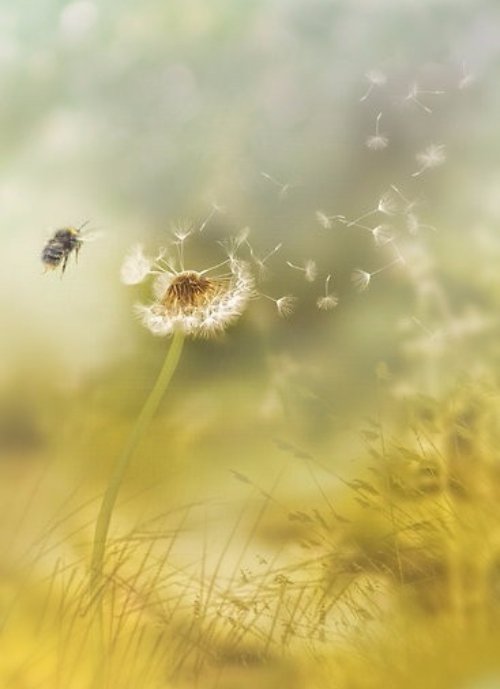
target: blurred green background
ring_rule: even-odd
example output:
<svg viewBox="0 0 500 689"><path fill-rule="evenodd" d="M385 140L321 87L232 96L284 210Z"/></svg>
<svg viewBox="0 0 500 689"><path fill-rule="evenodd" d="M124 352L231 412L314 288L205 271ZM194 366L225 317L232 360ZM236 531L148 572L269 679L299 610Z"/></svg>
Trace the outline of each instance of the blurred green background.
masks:
<svg viewBox="0 0 500 689"><path fill-rule="evenodd" d="M219 242L249 226L252 249L261 257L281 243L258 290L276 298L290 293L298 297L296 312L284 321L265 298L256 299L238 324L217 341L189 341L177 376L130 472L123 498L134 497L121 514L125 524L175 501L225 497L237 511L243 490L231 471L248 474L266 488L280 477L287 500L315 501L319 491L298 453L292 462L283 451L283 442L316 453L330 470L349 472L364 450L363 429L367 416L384 414L387 425L404 436L413 401L424 394L443 400L456 386L481 381L493 391L498 380L500 283L499 193L500 7L496 0L212 0L109 2L41 0L35 3L0 1L0 123L1 305L0 371L1 535L8 545L5 569L15 571L16 558L64 505L101 495L114 458L154 380L168 343L143 331L131 308L148 291L120 285L119 268L130 245L141 241L150 254L166 243L173 224L186 217L198 226L210 215L208 226L185 247L190 267L207 266L224 257ZM102 236L83 246L77 266L71 261L65 274L44 273L39 252L55 228L86 222ZM389 222L394 241L378 247L367 231L334 220L324 228L316 213L353 219L373 210L390 187L399 208L389 217L377 212L365 219L370 227ZM355 268L374 273L397 255L405 261L374 276L367 290L358 294L350 277ZM422 171L417 155L433 144L446 147L444 164ZM329 273L340 304L326 313L315 307ZM285 262L301 265L310 258L318 263L318 278L310 284ZM380 112L380 130L388 139L381 151L366 146ZM385 77L364 98L375 71ZM339 481L322 475L322 486L338 489Z"/></svg>

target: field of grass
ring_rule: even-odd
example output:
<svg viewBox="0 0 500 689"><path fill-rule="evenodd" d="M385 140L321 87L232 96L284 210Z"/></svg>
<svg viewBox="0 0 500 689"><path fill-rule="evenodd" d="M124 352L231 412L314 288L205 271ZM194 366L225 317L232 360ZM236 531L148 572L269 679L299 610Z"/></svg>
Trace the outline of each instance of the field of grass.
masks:
<svg viewBox="0 0 500 689"><path fill-rule="evenodd" d="M499 405L491 390L470 385L466 395L455 392L440 403L427 397L411 400L407 405L413 421L396 429L381 418L366 419L360 432L366 447L346 472L330 470L327 460L282 439L268 438L267 457L276 467L272 481L229 467L215 469L227 486L221 494L206 484L210 498L190 479L191 500L162 488L129 486L116 511L106 554L102 591L89 591L89 555L97 499L85 482L70 491L60 466L44 461L33 447L17 467L14 452L3 468L3 503L10 513L9 546L18 556L4 560L2 578L1 676L4 687L228 687L239 686L343 687L420 686L443 687L494 687L500 675L496 651L499 608L499 474L495 459L495 410ZM173 430L167 452L177 447ZM232 466L242 466L235 456Z"/></svg>

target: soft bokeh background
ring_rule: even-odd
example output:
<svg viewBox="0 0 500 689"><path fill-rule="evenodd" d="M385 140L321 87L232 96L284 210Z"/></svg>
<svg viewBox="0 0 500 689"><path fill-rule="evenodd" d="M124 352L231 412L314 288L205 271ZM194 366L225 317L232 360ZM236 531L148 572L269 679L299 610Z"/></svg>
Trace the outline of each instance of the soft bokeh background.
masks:
<svg viewBox="0 0 500 689"><path fill-rule="evenodd" d="M0 444L2 565L6 607L10 609L15 581L37 543L48 543L49 557L36 558L42 575L87 554L95 512L114 459L154 379L169 342L151 337L132 316L132 304L148 292L119 284L119 266L130 245L141 242L154 253L180 218L207 226L186 245L192 267L214 264L223 257L219 242L249 226L252 248L261 257L282 243L258 289L266 295L299 297L294 315L283 321L266 297L256 300L239 324L218 341L189 342L175 381L130 471L114 526L116 531L193 501L203 501L205 512L196 516L178 557L210 563L206 542L219 543L221 523L236 523L247 500L278 490L274 512L260 530L259 548L282 551L296 535L286 519L287 509L312 508L342 490L342 476L353 476L366 462L366 417L383 417L390 434L405 436L416 413L411 401L431 395L447 412L460 404L448 401L456 389L467 400L469 386L484 382L495 405L498 374L499 234L500 9L496 1L291 0L147 2L42 1L32 4L0 2L0 181L1 235ZM71 260L64 277L43 271L39 252L56 227L85 223L102 235L82 248L78 265ZM316 213L353 219L375 209L392 184L399 207L392 217L376 214L365 219L370 226L388 222L395 241L379 248L365 230L334 221L324 228ZM375 276L365 292L356 292L350 276L357 267L373 273L397 255L405 261ZM445 163L419 174L418 154L434 144L445 147ZM340 305L325 313L315 307L329 273ZM311 284L285 262L301 265L310 258L318 263L318 278ZM387 146L378 152L366 146L379 114ZM364 98L374 69L387 77ZM322 464L315 474L307 460L313 454ZM8 686L36 686L14 678Z"/></svg>

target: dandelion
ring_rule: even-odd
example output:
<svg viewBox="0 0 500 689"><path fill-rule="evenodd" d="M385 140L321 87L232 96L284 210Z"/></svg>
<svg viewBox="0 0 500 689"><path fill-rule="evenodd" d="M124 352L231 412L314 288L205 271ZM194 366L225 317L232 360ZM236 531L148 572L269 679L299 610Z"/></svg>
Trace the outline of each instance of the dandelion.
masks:
<svg viewBox="0 0 500 689"><path fill-rule="evenodd" d="M372 272L369 272L362 269L355 269L351 275L351 281L354 287L357 291L362 292L366 290L370 284L373 277L389 269L395 265L404 263L403 257L398 253L397 257L392 261L386 265Z"/></svg>
<svg viewBox="0 0 500 689"><path fill-rule="evenodd" d="M325 295L318 298L316 304L318 309L327 311L331 310L337 306L339 302L338 296L329 292L329 287L332 275L328 275L325 281Z"/></svg>
<svg viewBox="0 0 500 689"><path fill-rule="evenodd" d="M153 260L144 255L142 245L136 244L130 251L126 257L121 267L120 274L121 281L125 284L130 285L137 284L143 281L146 276L150 273L153 262Z"/></svg>
<svg viewBox="0 0 500 689"><path fill-rule="evenodd" d="M417 83L413 83L410 87L409 91L404 100L406 102L411 102L415 104L420 108L429 114L432 114L432 109L428 106L421 102L419 98L422 95L440 95L444 94L444 91L438 90L423 90L418 87Z"/></svg>
<svg viewBox="0 0 500 689"><path fill-rule="evenodd" d="M317 266L315 260L310 259L305 262L304 267L296 265L289 261L286 262L289 267L293 269L304 273L305 280L309 282L314 282L317 276Z"/></svg>
<svg viewBox="0 0 500 689"><path fill-rule="evenodd" d="M381 111L376 118L375 133L367 137L366 141L366 145L370 150L377 151L382 150L386 148L389 142L389 140L386 135L380 133L379 126L382 115Z"/></svg>
<svg viewBox="0 0 500 689"><path fill-rule="evenodd" d="M445 145L438 145L432 144L416 155L416 161L420 164L420 168L416 172L412 173L412 177L417 177L427 170L435 168L443 164L446 160Z"/></svg>
<svg viewBox="0 0 500 689"><path fill-rule="evenodd" d="M245 308L252 293L253 283L250 273L243 262L233 260L230 264L230 276L212 277L203 272L191 271L183 271L177 274L166 272L157 279L155 293L160 296L149 306L139 305L136 310L143 324L155 335L168 336L178 330L187 335L207 337L225 330L227 326L239 317Z"/></svg>
<svg viewBox="0 0 500 689"><path fill-rule="evenodd" d="M102 606L102 578L108 533L115 504L129 464L142 438L154 416L180 360L186 336L209 336L223 331L242 314L254 292L253 278L246 263L233 256L212 267L202 270L185 269L182 247L185 237L174 230L176 240L178 270L174 260L168 260L166 251L162 250L154 263L145 257L140 246L135 247L127 256L121 270L122 280L127 284L137 284L150 275L154 276L153 289L154 298L151 304L137 306L136 310L143 323L153 334L163 336L174 336L157 379L139 414L121 454L117 458L100 507L95 527L92 554L90 588L97 605ZM277 302L278 310L286 312L287 306L283 299Z"/></svg>
<svg viewBox="0 0 500 689"><path fill-rule="evenodd" d="M142 322L154 335L169 336L178 331L185 335L207 337L223 331L243 313L253 292L254 283L250 272L245 262L232 258L216 266L202 271L184 270L176 271L160 257L158 265L162 267L153 284L154 301L149 305L138 304L136 311ZM228 265L228 272L220 276L210 274L221 265Z"/></svg>
<svg viewBox="0 0 500 689"><path fill-rule="evenodd" d="M369 96L374 88L381 87L385 85L387 81L387 77L382 71L377 69L373 69L368 71L365 75L368 82L368 86L367 90L364 94L360 99L360 103L361 102L365 101Z"/></svg>

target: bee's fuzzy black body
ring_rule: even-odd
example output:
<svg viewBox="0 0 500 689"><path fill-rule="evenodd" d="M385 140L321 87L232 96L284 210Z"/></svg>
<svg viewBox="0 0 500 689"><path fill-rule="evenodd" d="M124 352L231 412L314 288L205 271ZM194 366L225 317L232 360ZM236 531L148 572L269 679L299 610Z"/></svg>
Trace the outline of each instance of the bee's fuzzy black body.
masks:
<svg viewBox="0 0 500 689"><path fill-rule="evenodd" d="M75 251L75 257L77 257L82 244L82 240L80 236L80 230L73 228L65 228L57 230L51 238L47 242L42 251L41 258L43 263L47 269L57 269L60 265L63 273L64 273L70 255Z"/></svg>

